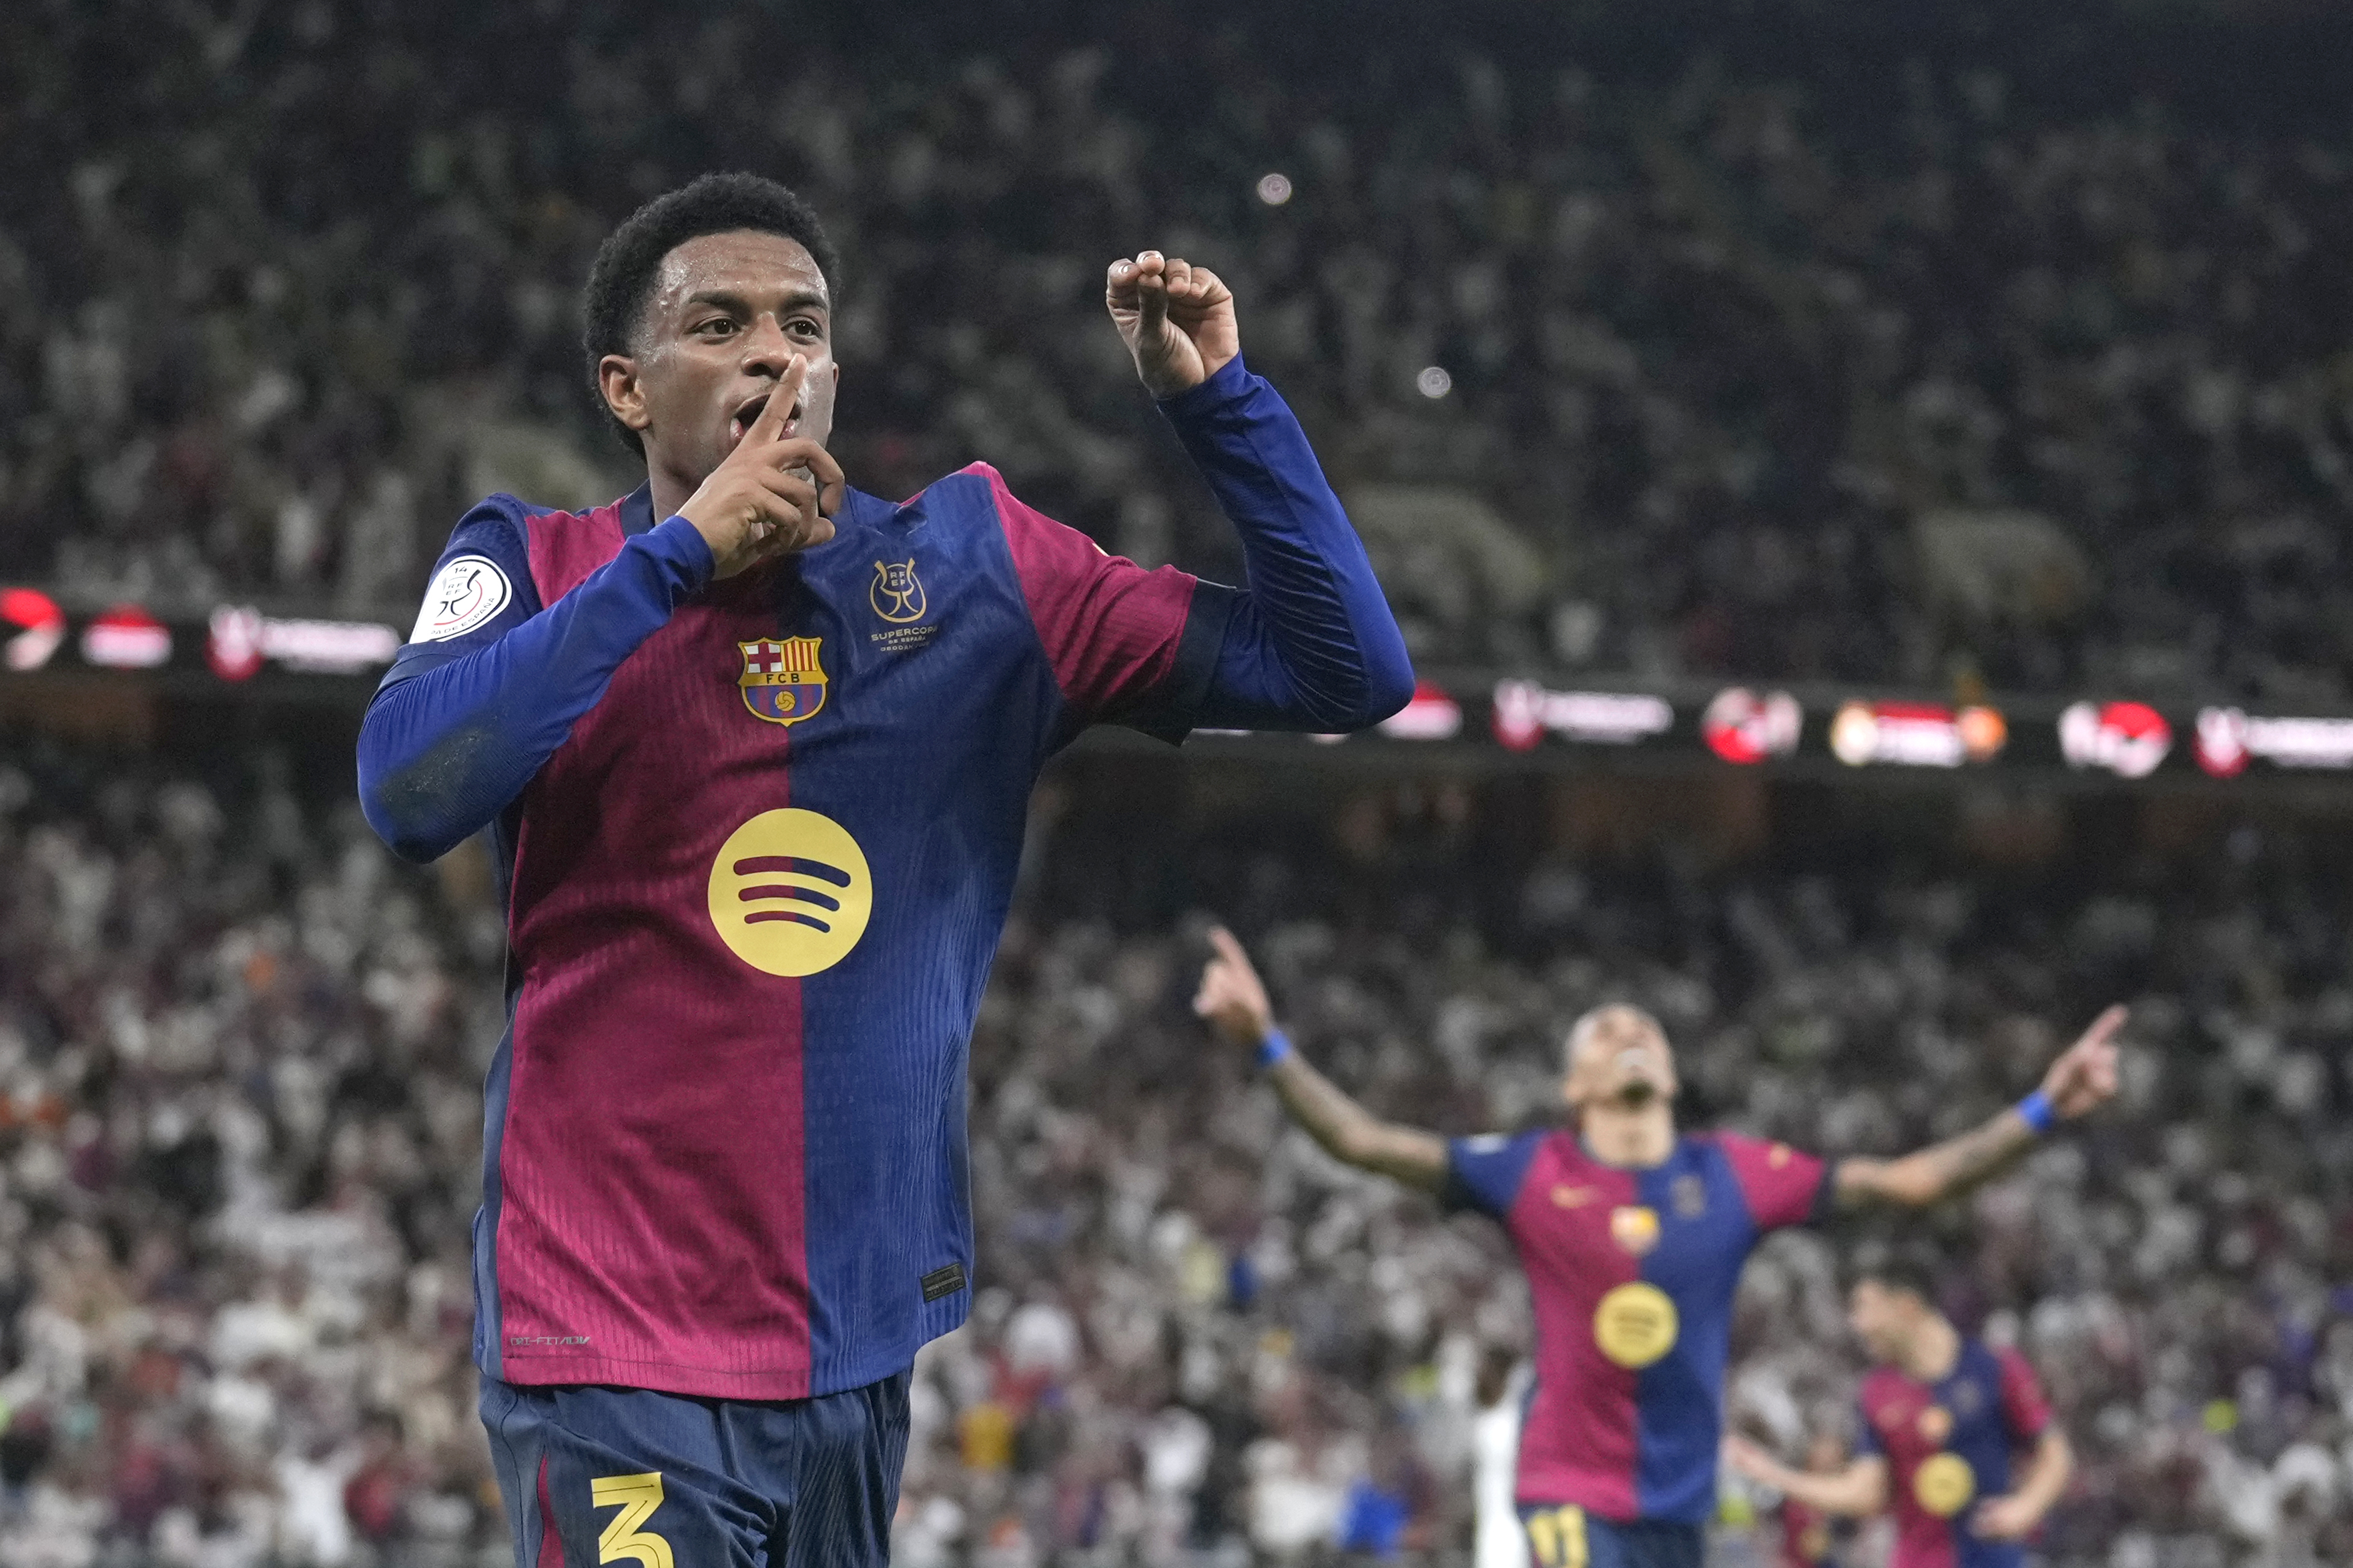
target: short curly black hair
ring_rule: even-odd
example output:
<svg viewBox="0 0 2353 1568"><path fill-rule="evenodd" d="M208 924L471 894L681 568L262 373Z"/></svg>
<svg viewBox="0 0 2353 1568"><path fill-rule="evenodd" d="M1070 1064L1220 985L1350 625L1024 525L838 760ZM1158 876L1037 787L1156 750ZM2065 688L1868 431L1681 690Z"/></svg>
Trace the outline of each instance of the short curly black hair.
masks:
<svg viewBox="0 0 2353 1568"><path fill-rule="evenodd" d="M595 400L622 440L635 452L644 452L640 437L613 416L603 396L599 366L606 355L628 353L663 258L683 243L707 235L742 231L771 233L795 240L809 252L826 283L828 296L838 300L839 254L807 202L782 184L751 173L710 173L645 203L602 243L593 262L583 296L583 346Z"/></svg>

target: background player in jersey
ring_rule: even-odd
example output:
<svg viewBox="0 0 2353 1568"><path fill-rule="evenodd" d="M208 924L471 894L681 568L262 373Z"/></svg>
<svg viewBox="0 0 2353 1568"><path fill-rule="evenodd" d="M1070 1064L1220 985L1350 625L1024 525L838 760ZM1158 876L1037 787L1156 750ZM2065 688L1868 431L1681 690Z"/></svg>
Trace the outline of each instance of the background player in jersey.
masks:
<svg viewBox="0 0 2353 1568"><path fill-rule="evenodd" d="M1516 1492L1537 1560L1547 1568L1668 1568L1702 1560L1704 1521L1713 1513L1732 1300L1744 1260L1764 1232L1810 1219L1840 1204L1929 1205L1995 1173L2057 1120L2082 1116L2115 1094L2121 1007L2111 1008L2050 1068L2041 1089L1971 1132L1899 1159L1823 1159L1736 1133L1678 1135L1672 1112L1678 1084L1672 1052L1657 1022L1630 1005L1599 1007L1578 1021L1567 1038L1562 1098L1576 1117L1575 1128L1453 1140L1377 1119L1311 1068L1276 1028L1266 992L1237 940L1220 929L1194 1006L1230 1040L1255 1047L1287 1111L1335 1157L1502 1219L1527 1271L1537 1329L1536 1384L1522 1434Z"/></svg>
<svg viewBox="0 0 2353 1568"><path fill-rule="evenodd" d="M1834 1539L1833 1516L1785 1493L1779 1508L1780 1540L1778 1558L1782 1568L1825 1568L1833 1562ZM1808 1473L1824 1475L1841 1473L1847 1468L1847 1452L1838 1439L1827 1434L1817 1434L1808 1444L1805 1468Z"/></svg>
<svg viewBox="0 0 2353 1568"><path fill-rule="evenodd" d="M2055 1425L2034 1372L2021 1355L1963 1336L1935 1306L1931 1272L1915 1258L1893 1256L1859 1269L1850 1293L1850 1321L1876 1365L1860 1389L1858 1457L1833 1475L1790 1469L1743 1437L1726 1439L1726 1461L1743 1474L1819 1512L1862 1517L1894 1507L1899 1531L1890 1568L2018 1568L2023 1546L2064 1490L2073 1468L2070 1445ZM2031 1450L2022 1473L2012 1479L2013 1454Z"/></svg>
<svg viewBox="0 0 2353 1568"><path fill-rule="evenodd" d="M602 407L647 464L644 488L576 516L493 496L459 523L417 626L364 721L359 777L368 819L399 852L425 859L488 827L510 919L509 1024L491 1072L475 1274L483 1408L522 1563L868 1563L884 1556L906 1436L909 1368L921 1343L964 1321L973 1265L965 1118L967 1041L1016 877L1029 789L1043 761L1091 722L1119 721L1176 739L1195 722L1327 731L1366 725L1402 706L1413 680L1401 639L1356 538L1289 409L1242 362L1231 294L1213 274L1150 250L1108 268L1105 303L1139 373L1240 534L1250 585L1243 592L1115 559L1017 500L978 463L900 504L852 491L826 449L840 372L831 354L839 262L807 205L772 181L712 175L647 205L606 242L586 291L586 350Z"/></svg>

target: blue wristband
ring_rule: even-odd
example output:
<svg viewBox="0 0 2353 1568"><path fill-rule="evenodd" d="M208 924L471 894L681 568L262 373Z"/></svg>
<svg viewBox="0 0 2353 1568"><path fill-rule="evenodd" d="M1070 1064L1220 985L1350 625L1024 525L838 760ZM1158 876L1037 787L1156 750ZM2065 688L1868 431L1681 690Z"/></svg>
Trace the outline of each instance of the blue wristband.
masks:
<svg viewBox="0 0 2353 1568"><path fill-rule="evenodd" d="M2056 1113L2048 1095L2039 1089L2020 1102L2016 1108L2018 1114L2036 1134L2046 1133L2056 1121Z"/></svg>
<svg viewBox="0 0 2353 1568"><path fill-rule="evenodd" d="M1258 1049L1257 1061L1261 1069L1271 1068L1293 1052L1293 1046L1287 1036L1278 1028L1267 1033Z"/></svg>

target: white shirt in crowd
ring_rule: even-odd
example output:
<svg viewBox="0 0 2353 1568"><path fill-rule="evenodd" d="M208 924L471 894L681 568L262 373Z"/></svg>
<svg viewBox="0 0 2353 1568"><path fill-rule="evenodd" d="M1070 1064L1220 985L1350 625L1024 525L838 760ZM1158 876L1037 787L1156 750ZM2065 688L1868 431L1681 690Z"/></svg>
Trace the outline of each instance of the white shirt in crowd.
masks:
<svg viewBox="0 0 2353 1568"><path fill-rule="evenodd" d="M1518 1516L1515 1496L1516 1467L1523 1406L1528 1381L1525 1364L1514 1369L1499 1401L1476 1414L1472 1427L1474 1519L1474 1568L1530 1568L1526 1533Z"/></svg>

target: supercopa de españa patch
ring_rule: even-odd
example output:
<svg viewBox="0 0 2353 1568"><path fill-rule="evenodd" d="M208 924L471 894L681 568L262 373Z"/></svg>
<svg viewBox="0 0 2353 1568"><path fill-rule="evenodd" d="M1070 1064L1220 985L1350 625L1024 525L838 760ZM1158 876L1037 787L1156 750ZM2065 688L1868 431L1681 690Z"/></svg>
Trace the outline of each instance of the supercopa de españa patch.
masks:
<svg viewBox="0 0 2353 1568"><path fill-rule="evenodd" d="M512 599L512 586L496 563L483 555L470 553L449 560L437 573L408 639L411 644L451 640L488 625Z"/></svg>
<svg viewBox="0 0 2353 1568"><path fill-rule="evenodd" d="M912 651L924 647L937 635L938 624L928 621L931 606L927 590L916 570L916 561L912 554L902 562L876 559L869 590L870 605L884 627L870 634L870 641L889 652Z"/></svg>

